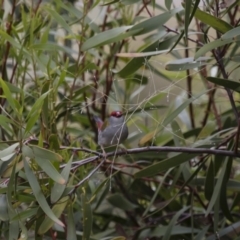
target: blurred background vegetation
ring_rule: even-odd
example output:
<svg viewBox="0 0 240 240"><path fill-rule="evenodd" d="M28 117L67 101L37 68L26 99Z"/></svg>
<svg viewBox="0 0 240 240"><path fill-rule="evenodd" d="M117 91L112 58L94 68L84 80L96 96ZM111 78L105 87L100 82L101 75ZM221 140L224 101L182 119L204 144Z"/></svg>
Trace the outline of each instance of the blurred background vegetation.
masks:
<svg viewBox="0 0 240 240"><path fill-rule="evenodd" d="M113 239L117 240L130 239L166 240L171 239L240 239L240 215L239 211L240 191L240 181L238 144L240 131L239 100L240 85L239 80L239 35L239 0L211 1L187 0L183 1L131 0L33 1L1 0L0 51L0 175L1 179L0 198L0 239ZM124 111L130 134L125 144L126 153L118 148L108 150L108 158L104 161L97 141L97 129L92 115L98 115L104 120L112 110Z"/></svg>

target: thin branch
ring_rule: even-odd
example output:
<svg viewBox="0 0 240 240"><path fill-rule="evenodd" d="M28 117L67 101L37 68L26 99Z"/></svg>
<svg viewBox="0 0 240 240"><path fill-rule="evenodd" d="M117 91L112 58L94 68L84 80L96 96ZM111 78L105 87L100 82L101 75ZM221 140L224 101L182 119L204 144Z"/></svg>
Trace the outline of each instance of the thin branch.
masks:
<svg viewBox="0 0 240 240"><path fill-rule="evenodd" d="M190 70L188 69L186 70L187 78L187 87L188 99L192 98L192 78L190 74ZM189 105L189 113L191 122L191 126L194 130L195 126L193 106L192 101ZM188 46L186 46L185 53L185 57L187 58L189 57ZM186 41L187 43L187 38Z"/></svg>
<svg viewBox="0 0 240 240"><path fill-rule="evenodd" d="M128 149L123 150L125 151L119 150L120 151L106 153L106 158L115 156L119 156L131 154L136 154L148 152L155 152L159 153L164 152L176 152L180 153L199 154L208 154L226 156L236 157L240 157L240 153L239 153L232 151L216 149L201 148L181 147L171 147L165 146L167 147L162 147L150 146L152 147L147 147ZM91 157L71 163L77 167L78 167L83 165L97 160L100 158L104 158L103 154L99 152L97 155L99 156L97 156ZM66 148L62 147L61 148L62 150L65 149L71 150L76 152L78 151L82 151L91 152L91 150L83 148L67 147ZM65 164L61 166L64 168Z"/></svg>
<svg viewBox="0 0 240 240"><path fill-rule="evenodd" d="M213 51L213 53L218 64L222 74L225 79L228 79L228 76L225 70L225 69L222 58L219 55L219 51ZM238 111L236 107L232 92L231 91L230 89L226 88L225 89L227 92L232 108L237 122L238 122L238 118L239 116Z"/></svg>
<svg viewBox="0 0 240 240"><path fill-rule="evenodd" d="M74 186L74 187L69 193L70 196L73 192L75 192L77 188L91 177L102 165L105 161L105 159L103 159L98 166L93 169L90 173L91 174L89 174Z"/></svg>

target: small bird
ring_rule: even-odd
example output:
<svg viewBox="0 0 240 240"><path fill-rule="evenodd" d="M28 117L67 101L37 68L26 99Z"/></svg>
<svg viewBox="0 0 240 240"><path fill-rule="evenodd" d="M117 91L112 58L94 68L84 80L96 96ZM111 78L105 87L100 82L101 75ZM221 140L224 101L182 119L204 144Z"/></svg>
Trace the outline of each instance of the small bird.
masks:
<svg viewBox="0 0 240 240"><path fill-rule="evenodd" d="M108 120L104 123L99 117L95 116L94 117L94 121L95 119L98 129L98 143L101 147L103 151L103 153L106 157L106 154L103 147L108 146L119 144L126 140L128 136L128 128L125 122L124 116L123 115L121 111L113 111L110 116Z"/></svg>

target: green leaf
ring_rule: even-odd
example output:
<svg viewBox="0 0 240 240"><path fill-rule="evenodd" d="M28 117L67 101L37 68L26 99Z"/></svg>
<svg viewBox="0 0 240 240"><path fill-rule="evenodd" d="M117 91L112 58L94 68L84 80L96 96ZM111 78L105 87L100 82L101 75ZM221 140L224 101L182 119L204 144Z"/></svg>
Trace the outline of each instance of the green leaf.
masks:
<svg viewBox="0 0 240 240"><path fill-rule="evenodd" d="M28 148L24 148L26 146L23 146L25 152L30 158L34 158L36 157L43 158L43 159L47 157L48 159L52 161L61 162L62 160L62 156L56 153L51 151L44 148L38 147L40 146L30 145L29 143Z"/></svg>
<svg viewBox="0 0 240 240"><path fill-rule="evenodd" d="M88 39L87 40L87 41L83 43L82 47L82 51L85 51L91 48L104 45L107 44L122 40L131 36L135 36L134 35L141 30L137 29L139 30L130 30L129 32L125 32L130 29L131 29L132 26L122 26L124 27L119 27L109 30L102 32Z"/></svg>
<svg viewBox="0 0 240 240"><path fill-rule="evenodd" d="M12 145L1 151L0 152L0 159L3 161L7 161L13 156L17 153L17 149L19 145L19 143L16 143Z"/></svg>
<svg viewBox="0 0 240 240"><path fill-rule="evenodd" d="M192 0L186 0L184 4L185 8L185 14L184 23L185 37L187 40L188 36L188 29L190 22L190 16L191 8Z"/></svg>
<svg viewBox="0 0 240 240"><path fill-rule="evenodd" d="M158 163L154 164L139 171L134 174L135 177L137 178L153 176L160 173L161 172L166 171L171 168L174 167L175 167L185 162L190 160L195 157L199 155L199 154L180 153L175 156L171 158L166 159Z"/></svg>
<svg viewBox="0 0 240 240"><path fill-rule="evenodd" d="M240 26L237 27L233 29L232 29L221 36L222 41L223 40L235 38L240 35Z"/></svg>
<svg viewBox="0 0 240 240"><path fill-rule="evenodd" d="M131 31L134 31L139 30L139 31L135 36L143 34L145 34L158 28L167 22L171 17L180 12L184 10L183 9L182 7L178 7L168 12L163 13L158 15L159 16L152 17L138 24L134 25L131 29Z"/></svg>
<svg viewBox="0 0 240 240"><path fill-rule="evenodd" d="M114 193L116 194L112 194L109 198L108 196L108 201L114 206L126 211L130 211L138 207L138 206L132 203L125 198L119 193Z"/></svg>
<svg viewBox="0 0 240 240"><path fill-rule="evenodd" d="M232 172L233 166L233 160L232 158L228 158L227 161L226 172L225 170L223 182L221 186L220 198L220 202L221 210L222 210L224 215L229 221L234 222L232 214L229 207L227 192L228 190L227 186L230 176Z"/></svg>
<svg viewBox="0 0 240 240"><path fill-rule="evenodd" d="M23 51L23 53L24 53L30 58L31 56L28 51L26 51L25 47L24 49L21 43L16 41L14 38L7 34L7 33L4 29L4 31L0 29L0 35L2 38L3 39L6 41L7 41L16 49Z"/></svg>
<svg viewBox="0 0 240 240"><path fill-rule="evenodd" d="M14 217L15 216L17 212L13 206L14 196L16 193L15 185L16 181L16 175L15 168L16 164L14 164L12 173L11 174L8 184L7 194L8 212L10 219ZM18 239L19 231L20 231L19 224L21 221L21 219L18 220L20 221L13 221L9 223L9 239Z"/></svg>
<svg viewBox="0 0 240 240"><path fill-rule="evenodd" d="M91 234L92 228L92 220L93 222L92 216L92 212L90 203L88 202L86 194L85 189L83 189L83 193L81 195L82 208L83 214L83 239L89 239Z"/></svg>
<svg viewBox="0 0 240 240"><path fill-rule="evenodd" d="M138 57L140 58L135 58L131 60L119 71L115 71L113 72L117 73L120 77L125 78L134 73L141 67L144 66L145 61L146 63L146 58L144 57ZM174 37L170 37L160 43L159 44L159 39L143 49L141 52L147 52L165 49L165 50L175 41L177 37L175 35ZM164 34L165 36L165 32L162 32L162 35L158 36L161 38ZM147 57L148 60L151 57Z"/></svg>
<svg viewBox="0 0 240 240"><path fill-rule="evenodd" d="M161 182L158 185L157 189L156 189L154 194L144 212L142 215L142 217L146 216L146 215L153 206L154 208L154 203L157 197L158 196L163 184L164 183L166 178L170 175L170 172L174 169L169 169L164 175Z"/></svg>
<svg viewBox="0 0 240 240"><path fill-rule="evenodd" d="M76 232L75 223L74 219L73 204L71 201L68 205L67 220L68 224L67 225L67 238L65 239L70 240L77 240Z"/></svg>
<svg viewBox="0 0 240 240"><path fill-rule="evenodd" d="M51 202L57 202L62 195L66 187L66 185L58 184L60 183L55 183L51 191ZM71 168L72 160L73 160L73 156L72 156L64 168L61 173L62 178L66 181L64 182L68 182L70 172Z"/></svg>
<svg viewBox="0 0 240 240"><path fill-rule="evenodd" d="M208 205L205 215L206 216L211 212L213 207L214 207L215 202L216 204L217 199L220 195L221 187L222 186L225 173L227 165L228 159L226 158L223 164L222 169L217 180L217 182L214 188L214 190L212 194L212 197Z"/></svg>
<svg viewBox="0 0 240 240"><path fill-rule="evenodd" d="M177 212L171 220L162 239L163 240L169 240L172 235L173 229L174 231L174 227L177 223L178 218L183 214L181 213L183 213L189 209L189 207L183 207L182 209Z"/></svg>
<svg viewBox="0 0 240 240"><path fill-rule="evenodd" d="M227 225L227 227L223 227L217 231L218 235L219 240L220 239L224 239L223 236L235 236L236 232L237 231L235 230L240 228L240 221L236 222L232 224ZM209 240L216 240L216 234L214 231L214 233L206 238L204 239ZM234 240L237 240L235 237ZM230 239L232 239L231 237Z"/></svg>
<svg viewBox="0 0 240 240"><path fill-rule="evenodd" d="M70 33L73 34L73 33L70 27L66 22L64 18L60 15L58 13L56 10L46 7L44 8L50 15L50 17L54 18L59 25L61 26Z"/></svg>
<svg viewBox="0 0 240 240"><path fill-rule="evenodd" d="M196 11L194 16L202 22L210 26L221 33L225 33L233 28L230 24L219 18L212 15L211 15L205 11L203 11L198 8Z"/></svg>
<svg viewBox="0 0 240 240"><path fill-rule="evenodd" d="M173 120L171 124L172 132L173 137L174 141L176 147L186 146L186 144L183 134L179 125L177 121Z"/></svg>
<svg viewBox="0 0 240 240"><path fill-rule="evenodd" d="M64 178L58 172L51 162L52 160L50 157L53 155L51 154L47 154L51 151L45 151L45 149L38 149L39 153L41 151L43 152L40 154L35 154L34 149L33 149L26 145L25 144L22 148L22 152L25 157L30 157L28 158L34 159L44 172L52 179L56 182L60 184L65 184L66 182ZM44 157L40 157L39 155L44 155Z"/></svg>
<svg viewBox="0 0 240 240"><path fill-rule="evenodd" d="M8 211L8 206L6 194L0 194L0 220L3 221L8 221L10 219Z"/></svg>
<svg viewBox="0 0 240 240"><path fill-rule="evenodd" d="M161 125L165 127L166 126L172 122L185 108L186 110L186 108L189 104L193 102L197 99L201 97L203 95L210 91L211 90L208 90L204 92L199 94L196 96L192 96L192 98L190 98L183 103L178 107L164 119Z"/></svg>
<svg viewBox="0 0 240 240"><path fill-rule="evenodd" d="M49 98L50 97L46 96L43 101L42 106L41 117L42 115L42 120L44 127L48 129L50 128L49 125L49 114L50 112L48 107L49 105ZM46 81L42 88L41 95L41 96L48 92L50 87L50 81Z"/></svg>
<svg viewBox="0 0 240 240"><path fill-rule="evenodd" d="M211 82L224 87L240 93L240 83L238 82L226 79L219 78L213 77L207 77L207 80Z"/></svg>
<svg viewBox="0 0 240 240"><path fill-rule="evenodd" d="M6 130L10 132L12 131L11 126L11 124L16 125L14 126L18 125L19 127L19 124L13 121L9 118L3 115L0 115L0 123L1 127L2 127Z"/></svg>
<svg viewBox="0 0 240 240"><path fill-rule="evenodd" d="M233 56L229 57L230 60L236 62L240 62L240 56L238 55Z"/></svg>
<svg viewBox="0 0 240 240"><path fill-rule="evenodd" d="M5 82L1 77L0 79L0 84L3 90L5 96L9 104L14 112L18 115L19 115L19 113L20 105L16 103L19 103L15 101L12 95L12 94L9 89Z"/></svg>
<svg viewBox="0 0 240 240"><path fill-rule="evenodd" d="M204 139L208 137L212 132L216 130L216 123L213 121L208 121L206 124L201 130L197 137L198 140Z"/></svg>
<svg viewBox="0 0 240 240"><path fill-rule="evenodd" d="M52 90L50 90L46 92L39 97L34 104L27 117L27 122L25 130L25 133L28 134L31 130L34 125L39 118L41 113L43 104L44 104L44 100L48 95L51 91Z"/></svg>
<svg viewBox="0 0 240 240"><path fill-rule="evenodd" d="M146 142L152 141L150 140L157 135L163 127L165 127L173 121L188 105L203 95L210 91L211 90L207 90L207 91L200 94L195 97L193 97L189 99L183 103L176 109L165 118L161 124L162 125L158 128L160 129L156 129L153 131L148 133L143 137L141 138L139 142L139 146L143 146L147 143Z"/></svg>
<svg viewBox="0 0 240 240"><path fill-rule="evenodd" d="M124 53L125 52L119 53L117 53L116 56L120 57L131 58L146 57L154 56L169 52L169 49L165 49L167 50L156 51L144 52L138 52L140 53L136 52Z"/></svg>
<svg viewBox="0 0 240 240"><path fill-rule="evenodd" d="M31 169L30 168L26 159L24 157L24 167L27 179L32 189L33 193L41 208L45 213L48 217L61 226L64 227L64 225L55 215L49 206L45 197L42 192L37 179L35 175Z"/></svg>
<svg viewBox="0 0 240 240"><path fill-rule="evenodd" d="M182 236L186 234L198 233L201 231L198 229L190 227L180 226L176 225L178 226L174 226L171 233L172 236L176 235L180 235ZM151 235L153 237L155 236L159 238L159 237L164 236L168 230L168 226L160 226L156 227ZM174 238L173 236L172 239L174 239ZM177 238L175 238L175 239L179 239Z"/></svg>
<svg viewBox="0 0 240 240"><path fill-rule="evenodd" d="M11 217L11 221L18 221L20 218L23 222L23 220L27 220L27 219L32 217L35 216L36 216L38 209L37 207L33 208L27 209L16 214L17 215L12 218ZM35 198L34 199L35 201Z"/></svg>
<svg viewBox="0 0 240 240"><path fill-rule="evenodd" d="M225 39L227 40L218 39L207 44L203 44L205 45L199 49L196 53L194 57L194 59L197 59L202 56L206 53L221 46L235 42L240 41L240 39L238 38L236 39Z"/></svg>
<svg viewBox="0 0 240 240"><path fill-rule="evenodd" d="M46 51L55 52L60 51L65 52L69 54L74 54L78 53L74 50L67 47L58 45L56 43L52 43L50 42L48 43L35 43L30 46L30 48L34 51ZM41 59L37 59L40 61L41 61Z"/></svg>
<svg viewBox="0 0 240 240"><path fill-rule="evenodd" d="M53 214L58 218L60 217L62 213L65 209L68 203L69 197L70 196L66 196L59 200L59 202L54 205L52 209ZM48 217L46 217L40 226L38 230L38 234L43 235L45 233L54 225L55 221Z"/></svg>
<svg viewBox="0 0 240 240"><path fill-rule="evenodd" d="M210 201L211 198L213 193L215 181L214 176L215 176L214 167L214 163L211 158L211 160L208 167L207 172L205 184L205 188L204 191L206 199Z"/></svg>
<svg viewBox="0 0 240 240"><path fill-rule="evenodd" d="M188 69L191 69L203 66L208 64L208 60L212 58L206 57L201 57L196 60L193 59L193 57L188 57L190 58L186 58L174 60L169 62L165 65L165 69L169 71L184 71Z"/></svg>
<svg viewBox="0 0 240 240"><path fill-rule="evenodd" d="M207 226L202 229L202 231L201 231L195 236L194 240L201 240L205 239L205 235L206 235L208 230L210 226L210 225Z"/></svg>
<svg viewBox="0 0 240 240"><path fill-rule="evenodd" d="M172 1L173 0L165 0L165 5L168 10L170 10L171 9Z"/></svg>

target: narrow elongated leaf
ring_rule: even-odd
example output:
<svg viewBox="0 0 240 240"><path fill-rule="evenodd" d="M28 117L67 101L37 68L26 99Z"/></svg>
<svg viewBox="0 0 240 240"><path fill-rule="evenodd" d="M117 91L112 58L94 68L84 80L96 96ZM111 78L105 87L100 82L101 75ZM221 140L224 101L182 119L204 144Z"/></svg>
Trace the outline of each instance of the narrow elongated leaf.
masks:
<svg viewBox="0 0 240 240"><path fill-rule="evenodd" d="M0 31L0 35L2 38L3 39L9 42L10 42L11 45L15 48L22 51L24 53L29 57L31 57L29 53L27 52L25 48L23 48L22 44L16 41L16 39L15 39L11 36L7 34L7 32L2 30L1 28Z"/></svg>
<svg viewBox="0 0 240 240"><path fill-rule="evenodd" d="M6 221L10 219L10 217L8 211L8 206L6 194L0 194L0 220L2 221Z"/></svg>
<svg viewBox="0 0 240 240"><path fill-rule="evenodd" d="M26 133L28 134L31 130L34 125L39 118L40 114L42 110L42 106L44 102L44 100L48 95L51 90L48 91L40 96L34 104L32 108L27 117L28 120L26 125L25 132Z"/></svg>
<svg viewBox="0 0 240 240"><path fill-rule="evenodd" d="M25 210L18 213L17 213L15 217L11 218L11 221L18 221L20 219L23 221L34 216L36 216L38 209L39 208L32 208ZM33 196L34 200L36 199Z"/></svg>
<svg viewBox="0 0 240 240"><path fill-rule="evenodd" d="M11 124L12 124L16 126L16 125L20 126L18 124L14 122L9 118L3 115L0 115L0 123L1 127L2 127L9 132L13 131L12 130L10 123Z"/></svg>
<svg viewBox="0 0 240 240"><path fill-rule="evenodd" d="M14 217L15 216L17 212L13 206L13 197L15 193L16 195L15 188L16 177L15 168L16 164L14 164L12 173L11 174L8 185L7 192L8 213L10 218L10 219ZM9 239L18 239L19 231L20 231L19 227L19 223L22 220L18 219L21 220L18 222L19 221L10 222L9 231Z"/></svg>
<svg viewBox="0 0 240 240"><path fill-rule="evenodd" d="M73 204L71 201L68 205L68 210L67 217L68 219L67 223L68 221L67 228L67 240L77 240L76 231L74 218L73 211Z"/></svg>
<svg viewBox="0 0 240 240"><path fill-rule="evenodd" d="M175 167L185 162L190 160L200 154L194 154L180 153L182 154L177 154L177 155L171 158L169 158L158 163L154 164L139 171L134 174L135 177L138 178L144 177L153 176L159 173L167 170L173 167Z"/></svg>
<svg viewBox="0 0 240 240"><path fill-rule="evenodd" d="M65 46L61 46L56 44L57 43L53 43L49 42L50 43L35 43L29 47L34 51L38 50L45 51L55 52L58 51L65 52L71 54L76 54L77 52L73 49L71 49Z"/></svg>
<svg viewBox="0 0 240 240"><path fill-rule="evenodd" d="M214 193L213 191L212 197L208 205L205 215L206 216L208 215L214 206L215 202L216 204L217 199L220 195L221 188L223 181L227 165L228 159L225 159L224 164L223 162L222 170L220 174L216 184L214 188Z"/></svg>
<svg viewBox="0 0 240 240"><path fill-rule="evenodd" d="M174 226L174 228L172 230L171 234L172 236L177 235L182 235L187 234L198 233L201 231L198 229L190 227L180 226L176 225L178 226ZM165 235L168 230L168 226L159 226L157 227L156 227L151 235L152 237L154 236L158 237L162 236L166 236Z"/></svg>
<svg viewBox="0 0 240 240"><path fill-rule="evenodd" d="M170 10L171 9L172 1L173 0L165 0L165 5L168 10Z"/></svg>
<svg viewBox="0 0 240 240"><path fill-rule="evenodd" d="M49 206L45 197L40 187L36 177L35 175L30 168L26 159L24 157L24 167L27 178L29 183L31 187L35 197L42 209L48 217L61 226L64 227L64 225L55 215Z"/></svg>
<svg viewBox="0 0 240 240"><path fill-rule="evenodd" d="M165 233L162 239L165 240L169 240L172 235L172 230L174 230L174 227L177 223L178 218L183 214L181 213L183 213L189 209L189 207L183 207L182 209L177 212L171 220L170 223L169 223Z"/></svg>
<svg viewBox="0 0 240 240"><path fill-rule="evenodd" d="M57 218L59 218L66 207L69 199L69 196L65 196L57 203L53 206L52 211ZM43 234L49 230L54 224L55 223L51 218L47 217L46 217L42 223L38 230L38 234L42 235Z"/></svg>
<svg viewBox="0 0 240 240"><path fill-rule="evenodd" d="M173 120L171 124L172 132L173 137L175 146L178 147L182 146L186 146L186 144L183 134L181 130L181 128L176 120Z"/></svg>
<svg viewBox="0 0 240 240"><path fill-rule="evenodd" d="M13 110L17 115L19 114L18 110L20 109L20 104L19 106L18 102L15 101L8 87L2 78L0 78L0 84L3 90L5 96L9 104Z"/></svg>
<svg viewBox="0 0 240 240"><path fill-rule="evenodd" d="M82 191L84 191L81 196L82 207L83 211L83 239L89 239L90 235L91 235L92 227L92 212L90 203L88 202L86 194L85 189Z"/></svg>
<svg viewBox="0 0 240 240"><path fill-rule="evenodd" d="M210 226L209 225L205 227L196 235L197 236L193 239L196 240L201 240L205 239L205 236Z"/></svg>
<svg viewBox="0 0 240 240"><path fill-rule="evenodd" d="M149 142L152 138L158 134L162 128L167 126L169 124L191 103L200 97L204 94L211 90L207 90L207 91L189 99L183 103L175 110L166 117L163 121L159 129L155 129L155 130L147 134L143 137L141 138L139 142L139 146L144 146L146 142Z"/></svg>
<svg viewBox="0 0 240 240"><path fill-rule="evenodd" d="M22 150L23 150L25 155L31 158L35 158L36 156L40 158L46 158L52 161L62 162L62 156L52 151L40 147L35 145L30 145L30 144L27 146L24 145Z"/></svg>
<svg viewBox="0 0 240 240"><path fill-rule="evenodd" d="M140 58L135 58L131 60L119 71L115 71L113 72L117 73L120 77L125 78L130 75L136 72L140 67L144 66L144 64L149 57L138 57ZM148 46L144 48L141 52L147 52L159 50L159 51L168 49L171 44L175 41L177 37L175 36L173 37L171 37L159 43L159 39L152 43ZM161 37L160 35L160 39L163 35L164 36L166 32L164 30Z"/></svg>
<svg viewBox="0 0 240 240"><path fill-rule="evenodd" d="M65 184L66 182L65 180L56 169L51 162L52 159L48 158L53 154L51 154L48 156L47 154L43 157L39 157L41 156L34 154L34 151L30 147L25 145L22 149L22 152L25 157L28 157L35 160L37 163L48 176L55 181L60 184ZM41 154L48 153L43 149L42 151L43 153ZM29 152L33 151L32 152L32 153Z"/></svg>
<svg viewBox="0 0 240 240"><path fill-rule="evenodd" d="M237 27L233 29L231 29L231 30L227 32L223 35L221 37L222 40L231 39L236 37L240 35L240 26L238 27Z"/></svg>
<svg viewBox="0 0 240 240"><path fill-rule="evenodd" d="M46 92L39 97L34 104L31 109L29 113L28 114L27 118L29 118L33 117L33 115L37 114L41 109L42 103L43 105L44 100L51 91L52 90L50 90Z"/></svg>
<svg viewBox="0 0 240 240"><path fill-rule="evenodd" d="M105 31L98 34L88 39L87 40L82 46L82 50L85 51L91 48L104 45L107 44L125 39L126 38L134 35L142 29L132 30L128 31L130 32L125 32L128 30L133 26L122 26L124 27L120 27Z"/></svg>
<svg viewBox="0 0 240 240"><path fill-rule="evenodd" d="M230 24L221 19L210 14L205 11L203 11L198 8L195 13L195 17L204 23L210 26L221 33L225 33L233 28Z"/></svg>
<svg viewBox="0 0 240 240"><path fill-rule="evenodd" d="M205 57L201 57L196 60L196 61L191 57L187 58L186 58L174 60L169 62L165 65L165 69L169 71L183 71L189 69L191 69L203 66L208 64L208 60L211 58Z"/></svg>
<svg viewBox="0 0 240 240"><path fill-rule="evenodd" d="M229 220L229 221L234 222L233 217L230 210L228 200L227 193L228 189L227 188L227 184L229 180L230 175L232 171L232 167L233 160L232 158L228 158L226 169L224 176L223 184L221 185L220 200L220 205L225 217Z"/></svg>
<svg viewBox="0 0 240 240"><path fill-rule="evenodd" d="M138 24L137 24L131 28L131 31L138 30L140 30L139 33L135 34L136 35L145 34L158 28L164 24L173 16L177 13L178 13L184 10L183 9L182 7L178 7L168 12L163 13L159 15L148 19Z"/></svg>
<svg viewBox="0 0 240 240"><path fill-rule="evenodd" d="M19 143L16 143L12 145L1 151L0 152L0 159L3 161L8 161L15 153L16 155L17 150L16 152L18 145L19 147Z"/></svg>
<svg viewBox="0 0 240 240"><path fill-rule="evenodd" d="M224 236L230 236L234 237L231 239L238 240L235 238L236 234L236 229L239 229L240 227L240 221L236 222L227 226L228 227L222 228L217 232L220 239ZM204 239L209 240L216 240L216 233L214 232L215 233L211 235Z"/></svg>
<svg viewBox="0 0 240 240"><path fill-rule="evenodd" d="M209 166L208 167L206 179L205 184L205 191L204 191L206 199L208 199L210 201L211 198L213 193L215 182L214 175L215 177L214 167L214 163L211 159Z"/></svg>
<svg viewBox="0 0 240 240"><path fill-rule="evenodd" d="M169 176L170 172L174 169L169 169L164 175L161 182L159 184L152 198L147 207L142 215L143 217L148 213L151 208L152 207L153 207L154 202L159 193L160 189L161 191L162 186L165 181L165 179Z"/></svg>
<svg viewBox="0 0 240 240"><path fill-rule="evenodd" d="M64 18L56 11L53 9L46 7L45 8L45 9L48 13L49 11L50 16L55 19L58 24L60 25L66 30L70 33L72 33L72 31L70 27L66 22Z"/></svg>
<svg viewBox="0 0 240 240"><path fill-rule="evenodd" d="M184 23L185 37L187 40L188 36L188 29L190 22L190 16L191 8L192 0L186 0L184 6L185 4L185 14Z"/></svg>
<svg viewBox="0 0 240 240"><path fill-rule="evenodd" d="M127 53L117 53L116 56L120 57L131 58L146 57L148 57L158 55L165 53L166 53L170 50L168 49L164 50L158 51L145 52L141 52L137 53L139 52L133 53L135 52Z"/></svg>
<svg viewBox="0 0 240 240"><path fill-rule="evenodd" d="M235 38L237 39L229 39L221 40L223 39L218 39L207 44L206 44L197 51L194 57L196 59L197 59L205 54L210 51L221 46L232 43L240 40L238 39L240 38Z"/></svg>
<svg viewBox="0 0 240 240"><path fill-rule="evenodd" d="M238 82L226 79L211 77L207 77L207 80L216 84L232 90L240 93L240 83Z"/></svg>
<svg viewBox="0 0 240 240"><path fill-rule="evenodd" d="M199 98L203 95L210 91L211 90L208 90L204 92L199 94L198 95L187 100L183 103L175 110L165 118L162 124L164 126L166 126L172 122L179 114L180 113L191 103L195 101L195 100Z"/></svg>
<svg viewBox="0 0 240 240"><path fill-rule="evenodd" d="M51 202L57 202L59 198L60 198L64 191L66 187L66 185L58 184L60 183L55 183L51 191ZM71 169L71 167L73 156L72 156L64 168L61 173L61 175L65 181L66 182L67 182L69 178L69 174Z"/></svg>
<svg viewBox="0 0 240 240"><path fill-rule="evenodd" d="M208 121L205 126L204 126L200 132L197 137L198 140L205 139L214 131L215 131L216 127L216 123L213 121Z"/></svg>
<svg viewBox="0 0 240 240"><path fill-rule="evenodd" d="M119 193L115 193L117 194L112 194L108 199L108 200L113 206L117 207L126 211L130 211L133 210L133 209L138 207L138 206L132 203L125 198Z"/></svg>

